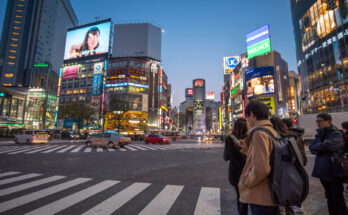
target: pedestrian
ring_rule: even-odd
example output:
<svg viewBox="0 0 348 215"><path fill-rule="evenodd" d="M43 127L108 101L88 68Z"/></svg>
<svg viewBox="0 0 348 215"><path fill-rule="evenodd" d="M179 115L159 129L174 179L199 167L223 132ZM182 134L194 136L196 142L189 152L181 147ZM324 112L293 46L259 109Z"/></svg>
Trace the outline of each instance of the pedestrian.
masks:
<svg viewBox="0 0 348 215"><path fill-rule="evenodd" d="M225 143L224 153L223 157L225 161L229 161L229 172L228 170L230 184L235 188L237 196L237 206L239 215L248 215L248 204L242 203L239 201L240 195L239 196L238 182L244 166L245 164L245 159L246 159L245 155L240 152L239 141L247 137L247 125L245 119L240 118L235 121L233 128L232 134L227 137Z"/></svg>
<svg viewBox="0 0 348 215"><path fill-rule="evenodd" d="M348 121L344 121L341 125L342 127L344 140L345 146L345 151L347 154L348 150Z"/></svg>
<svg viewBox="0 0 348 215"><path fill-rule="evenodd" d="M292 119L288 118L287 118L282 119L282 120L286 126L288 131L288 137L294 137L297 143L302 155L303 161L303 165L306 166L308 160L305 152L304 143L302 136L304 135L304 131L306 131L302 128L294 128ZM303 207L301 203L300 205L293 206L292 208L295 213L304 213Z"/></svg>
<svg viewBox="0 0 348 215"><path fill-rule="evenodd" d="M316 155L314 168L313 169L312 176L320 179L320 181L325 190L325 196L327 200L328 209L330 215L347 215L348 213L346 204L343 193L344 188L342 181L334 176L332 170L332 166L330 158L334 154L343 153L344 147L344 142L342 133L337 127L332 124L332 118L330 114L326 113L321 113L317 115L316 123L318 127L316 135L314 141L310 144L309 148L312 154Z"/></svg>
<svg viewBox="0 0 348 215"><path fill-rule="evenodd" d="M246 163L243 169L239 182L240 202L249 204L251 212L251 215L280 215L279 207L272 198L270 181L269 181L268 177L271 171L271 155L273 150L273 146L271 138L268 134L263 131L258 130L253 132L254 129L259 128L268 129L273 135L277 137L277 133L273 128L271 123L268 119L269 115L269 109L264 103L253 101L246 106L245 111L246 120L250 135L244 140L240 141L240 147L242 148L242 152L247 155L246 159Z"/></svg>

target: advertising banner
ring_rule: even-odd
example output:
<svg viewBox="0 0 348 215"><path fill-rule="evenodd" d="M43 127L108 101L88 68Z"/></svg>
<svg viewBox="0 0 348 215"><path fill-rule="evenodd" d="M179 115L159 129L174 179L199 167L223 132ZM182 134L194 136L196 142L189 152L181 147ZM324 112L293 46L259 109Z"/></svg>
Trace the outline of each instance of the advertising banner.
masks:
<svg viewBox="0 0 348 215"><path fill-rule="evenodd" d="M230 74L233 70L239 63L240 61L240 57L238 56L231 56L227 57L223 57L223 62L224 74Z"/></svg>
<svg viewBox="0 0 348 215"><path fill-rule="evenodd" d="M194 80L194 87L204 87L205 85L205 81L202 79L197 79L199 80Z"/></svg>
<svg viewBox="0 0 348 215"><path fill-rule="evenodd" d="M92 97L99 96L101 95L102 85L102 78L103 62L99 62L94 64L94 71L92 87Z"/></svg>
<svg viewBox="0 0 348 215"><path fill-rule="evenodd" d="M198 100L194 101L195 112L196 111L202 111L203 109L203 101L201 100Z"/></svg>
<svg viewBox="0 0 348 215"><path fill-rule="evenodd" d="M78 78L79 70L79 66L77 65L73 65L75 66L70 66L63 68L63 71L62 80L67 80L74 79Z"/></svg>
<svg viewBox="0 0 348 215"><path fill-rule="evenodd" d="M208 100L214 100L215 99L215 95L214 92L208 92L206 98Z"/></svg>
<svg viewBox="0 0 348 215"><path fill-rule="evenodd" d="M233 98L240 92L241 92L240 88L240 84L239 84L231 90L231 98Z"/></svg>
<svg viewBox="0 0 348 215"><path fill-rule="evenodd" d="M274 98L273 96L268 96L266 97L258 97L257 100L258 101L263 103L266 104L270 111L271 115L274 115L275 111L275 107Z"/></svg>
<svg viewBox="0 0 348 215"><path fill-rule="evenodd" d="M275 93L274 74L274 67L259 67L261 68L257 68L247 71L246 73L247 93L247 97L255 96L256 95L273 94Z"/></svg>
<svg viewBox="0 0 348 215"><path fill-rule="evenodd" d="M193 89L191 88L186 88L185 92L185 96L188 97L192 97L193 95Z"/></svg>
<svg viewBox="0 0 348 215"><path fill-rule="evenodd" d="M252 32L247 34L246 38L248 59L250 59L256 56L262 55L267 53L271 51L270 35L269 26L270 25L265 25L261 27Z"/></svg>
<svg viewBox="0 0 348 215"><path fill-rule="evenodd" d="M105 21L107 22L97 23L93 24L79 28L70 30L67 32L66 43L65 47L64 60L79 58L93 55L104 54L109 51L109 45L111 24L109 20Z"/></svg>

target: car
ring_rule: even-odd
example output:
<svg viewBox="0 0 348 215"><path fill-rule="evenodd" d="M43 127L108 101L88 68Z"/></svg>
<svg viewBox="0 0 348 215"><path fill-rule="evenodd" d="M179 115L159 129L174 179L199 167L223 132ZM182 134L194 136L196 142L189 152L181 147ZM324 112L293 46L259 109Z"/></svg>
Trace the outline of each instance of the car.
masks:
<svg viewBox="0 0 348 215"><path fill-rule="evenodd" d="M145 139L145 144L152 143L167 144L169 144L171 141L172 140L168 138L161 135L151 134L153 135L148 135Z"/></svg>
<svg viewBox="0 0 348 215"><path fill-rule="evenodd" d="M122 135L118 133L97 133L92 135L86 140L85 144L89 147L99 147L97 146L104 147L115 148L116 146L121 147L125 147L123 146L131 143L131 138L127 137L125 137Z"/></svg>
<svg viewBox="0 0 348 215"><path fill-rule="evenodd" d="M213 141L214 140L213 136L209 135L205 135L203 138L203 141Z"/></svg>
<svg viewBox="0 0 348 215"><path fill-rule="evenodd" d="M49 138L49 136L46 130L23 130L21 134L16 135L14 141L18 144L22 144L27 143L25 144L38 143L47 143Z"/></svg>

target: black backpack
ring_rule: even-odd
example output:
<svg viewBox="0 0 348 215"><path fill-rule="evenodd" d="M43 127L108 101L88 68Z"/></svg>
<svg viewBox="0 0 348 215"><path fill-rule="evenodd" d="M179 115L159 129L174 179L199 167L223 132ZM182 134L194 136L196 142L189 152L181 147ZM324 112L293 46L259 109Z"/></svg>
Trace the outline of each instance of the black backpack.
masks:
<svg viewBox="0 0 348 215"><path fill-rule="evenodd" d="M271 188L272 197L274 201L278 204L282 206L289 206L298 205L302 203L306 198L308 194L309 188L309 182L308 175L303 165L303 159L301 153L299 149L296 141L294 137L284 138L279 137L275 137L268 129L259 127L261 128L256 128L252 131L251 135L256 131L262 131L271 137L272 142L273 146L273 151L271 155L271 172L268 178L270 182Z"/></svg>

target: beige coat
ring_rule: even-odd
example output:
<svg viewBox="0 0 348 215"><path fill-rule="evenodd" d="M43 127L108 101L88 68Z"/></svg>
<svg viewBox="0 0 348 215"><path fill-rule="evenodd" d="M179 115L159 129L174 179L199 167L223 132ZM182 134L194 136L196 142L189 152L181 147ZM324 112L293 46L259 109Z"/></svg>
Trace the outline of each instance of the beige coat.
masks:
<svg viewBox="0 0 348 215"><path fill-rule="evenodd" d="M247 148L241 151L247 155L247 160L241 175L238 186L240 193L240 201L244 203L255 204L265 206L276 206L277 204L272 200L271 193L270 185L269 181L267 177L271 170L270 162L270 158L273 148L272 142L270 137L264 132L260 131L256 131L252 137L248 137L245 142L246 142ZM268 120L264 120L260 121L257 121L256 125L249 131L249 134L254 129L258 127L264 127L268 129L276 136L278 135L274 130L270 121Z"/></svg>

